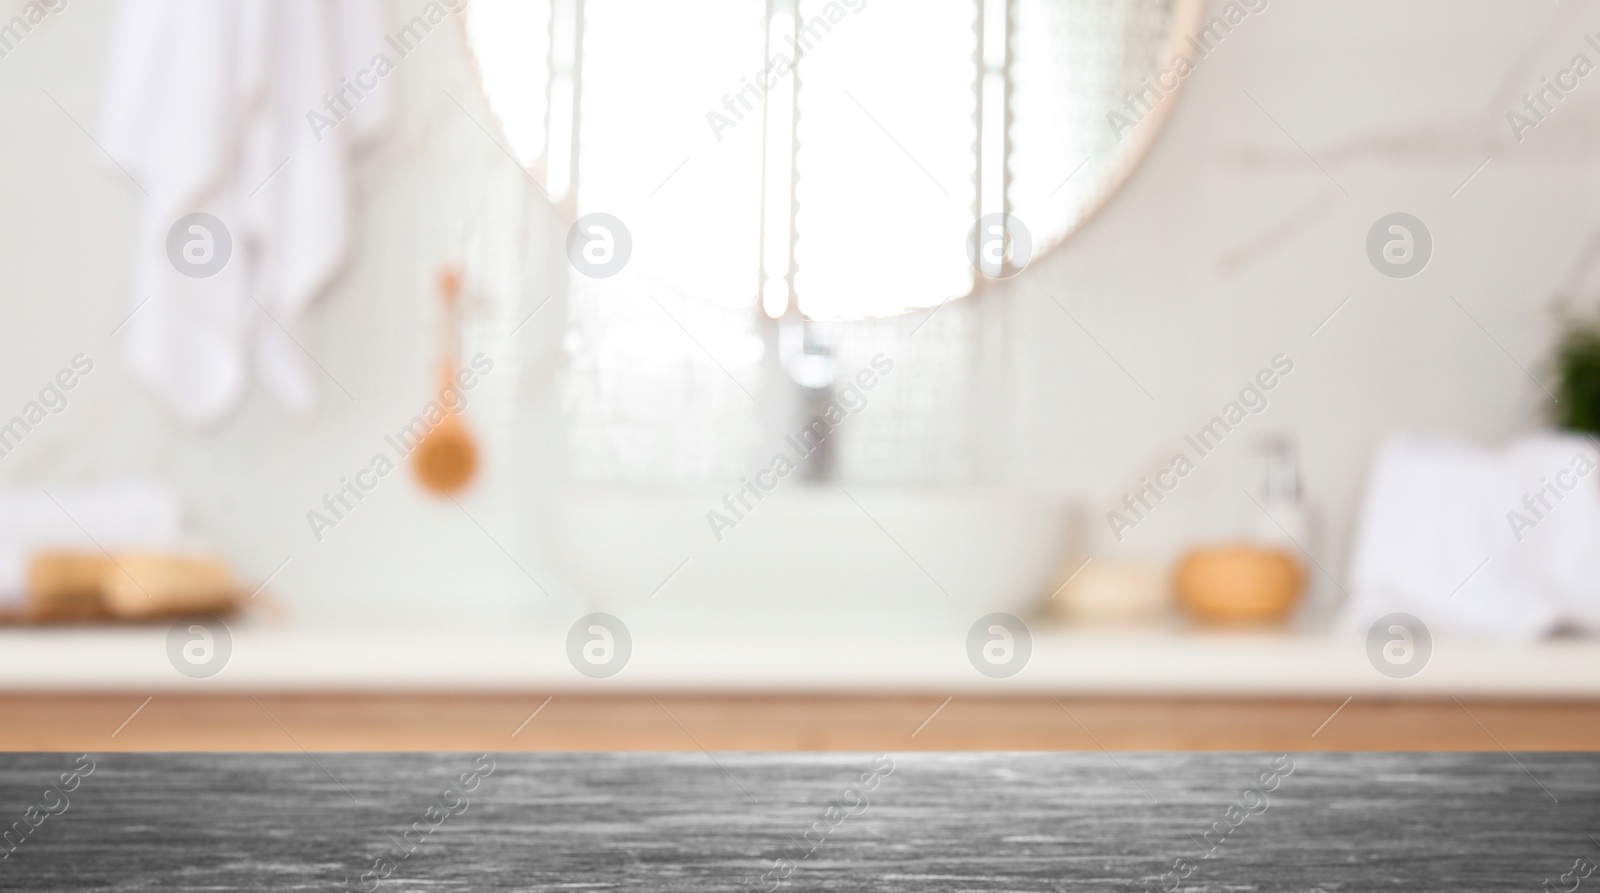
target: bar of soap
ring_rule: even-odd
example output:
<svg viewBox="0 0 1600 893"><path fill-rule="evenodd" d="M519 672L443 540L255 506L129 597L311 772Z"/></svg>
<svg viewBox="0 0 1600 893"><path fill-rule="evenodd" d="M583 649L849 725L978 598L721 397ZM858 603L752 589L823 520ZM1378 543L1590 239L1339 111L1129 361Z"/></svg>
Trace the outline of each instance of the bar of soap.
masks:
<svg viewBox="0 0 1600 893"><path fill-rule="evenodd" d="M1077 569L1069 582L1060 588L1051 603L1056 614L1071 622L1097 624L1136 624L1156 621L1167 611L1170 601L1167 588L1161 574L1154 568L1129 562L1095 559Z"/></svg>
<svg viewBox="0 0 1600 893"><path fill-rule="evenodd" d="M100 552L49 551L36 554L29 563L27 574L27 617L34 620L61 621L103 619L108 616L100 599L103 574L110 563Z"/></svg>
<svg viewBox="0 0 1600 893"><path fill-rule="evenodd" d="M235 607L238 600L238 589L226 564L216 559L158 554L122 553L106 565L101 581L101 600L107 611L118 618L139 619L195 613L224 613Z"/></svg>

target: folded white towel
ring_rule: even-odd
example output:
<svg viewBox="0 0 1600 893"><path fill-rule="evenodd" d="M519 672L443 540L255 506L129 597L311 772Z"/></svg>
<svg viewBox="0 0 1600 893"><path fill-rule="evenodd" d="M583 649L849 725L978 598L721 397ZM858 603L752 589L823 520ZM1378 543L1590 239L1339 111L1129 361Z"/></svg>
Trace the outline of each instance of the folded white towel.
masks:
<svg viewBox="0 0 1600 893"><path fill-rule="evenodd" d="M338 273L349 248L351 150L374 134L389 112L388 88L381 83L357 96L346 85L384 49L374 0L123 0L115 17L100 126L104 148L146 192L138 229L130 308L139 308L125 326L132 367L187 424L202 425L218 420L237 404L244 390L250 348L265 386L288 408L303 413L314 405L313 369L299 345L305 310ZM169 258L169 234L183 217L207 213L226 226L227 240L211 232L213 257L231 240L229 259L220 271L201 279L185 273ZM336 127L320 126L310 116L330 117L324 97L343 91Z"/></svg>
<svg viewBox="0 0 1600 893"><path fill-rule="evenodd" d="M1360 630L1391 611L1418 616L1432 631L1529 640L1567 624L1585 631L1600 631L1600 465L1595 443L1585 437L1549 434L1525 438L1497 452L1454 441L1402 439L1391 442L1381 452L1369 483L1353 557L1348 624Z"/></svg>
<svg viewBox="0 0 1600 893"><path fill-rule="evenodd" d="M40 549L68 549L97 553L101 550L140 549L171 551L188 547L180 500L173 488L153 482L132 481L96 486L0 491L0 603L20 601L24 595L28 563Z"/></svg>

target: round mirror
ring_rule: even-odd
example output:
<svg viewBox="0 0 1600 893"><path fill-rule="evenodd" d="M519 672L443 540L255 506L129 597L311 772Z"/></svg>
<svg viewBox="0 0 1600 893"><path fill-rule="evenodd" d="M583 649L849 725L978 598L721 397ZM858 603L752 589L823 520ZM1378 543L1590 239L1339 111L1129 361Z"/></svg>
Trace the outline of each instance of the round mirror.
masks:
<svg viewBox="0 0 1600 893"><path fill-rule="evenodd" d="M1198 56L1199 0L476 0L466 10L467 35L487 99L508 145L571 221L600 220L607 239L625 239L636 272L664 290L730 307L759 305L768 316L842 321L889 316L971 294L987 281L1011 277L1080 227L1115 193L1147 150Z"/></svg>

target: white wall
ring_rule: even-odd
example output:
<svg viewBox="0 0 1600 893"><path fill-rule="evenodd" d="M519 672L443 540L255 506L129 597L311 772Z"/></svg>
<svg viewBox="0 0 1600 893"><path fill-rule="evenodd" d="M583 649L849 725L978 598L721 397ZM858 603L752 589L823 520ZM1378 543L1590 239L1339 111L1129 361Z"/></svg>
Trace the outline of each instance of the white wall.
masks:
<svg viewBox="0 0 1600 893"><path fill-rule="evenodd" d="M1539 424L1550 400L1517 364L1539 373L1552 334L1552 295L1564 289L1594 287L1589 246L1600 220L1594 200L1600 79L1592 75L1519 145L1504 118L1523 93L1583 52L1600 62L1581 34L1600 30L1600 4L1406 2L1279 3L1246 20L1196 71L1148 161L1106 212L1062 251L1040 262L1012 291L1026 355L1019 385L1030 392L1014 438L1021 480L1083 496L1101 551L1162 559L1196 536L1225 536L1254 510L1242 494L1252 433L1273 428L1293 432L1302 447L1307 493L1320 509L1325 534L1315 548L1327 568L1340 574L1365 472L1380 441L1398 431L1452 433L1494 443ZM1263 415L1253 418L1143 523L1115 544L1104 516L1142 476L1157 469L1262 366L1282 351L1297 363ZM1379 217L1396 210L1420 216L1434 235L1434 259L1415 279L1393 280L1377 274L1365 255L1366 232ZM1053 294L1157 400L1152 402L1043 294ZM1348 295L1352 300L1314 339L1310 335ZM1452 302L1452 295L1493 335L1492 339ZM1451 197L1487 157L1493 161Z"/></svg>
<svg viewBox="0 0 1600 893"><path fill-rule="evenodd" d="M15 486L61 486L137 472L175 481L191 504L197 529L234 558L247 582L260 581L289 558L269 590L303 622L415 625L521 611L531 603L530 584L478 523L526 563L513 492L535 445L509 444L511 407L540 399L526 379L542 377L535 361L508 348L506 323L549 293L541 247L552 217L522 173L453 101L452 95L487 124L454 29L436 31L393 73L398 112L392 133L360 166L358 242L350 269L313 312L306 347L356 399L323 379L322 405L311 419L296 419L256 389L236 416L212 432L187 433L130 377L120 344L108 336L128 312L132 237L139 194L72 119L94 132L113 3L76 0L0 61L0 209L0 264L6 292L0 338L0 406L9 418L73 353L88 352L98 364L64 413L52 417L0 463L0 478ZM432 290L434 269L444 259L463 259L484 303L468 346L494 355L496 368L472 394L469 421L489 442L483 477L463 503L472 514L419 492L407 473L391 475L318 543L305 514L385 448L382 438L421 410L434 381L437 300ZM515 343L542 357L561 324L555 309L519 331ZM388 4L393 21L415 13L422 3ZM6 0L0 11L7 18L23 5Z"/></svg>
<svg viewBox="0 0 1600 893"><path fill-rule="evenodd" d="M1600 30L1600 4L1357 0L1313 4L1278 1L1227 38L1191 79L1151 157L1099 219L1000 294L1015 333L1009 474L1015 483L1081 500L1100 551L1164 559L1193 537L1226 535L1246 510L1240 459L1255 431L1288 430L1300 439L1309 494L1321 509L1328 534L1316 549L1337 574L1366 467L1380 440L1398 430L1453 432L1492 442L1538 424L1545 396L1517 365L1540 371L1556 291L1589 283L1586 250L1600 220L1593 200L1600 76L1592 76L1520 145L1504 121L1520 94L1583 50L1582 30ZM257 579L290 558L272 588L304 618L406 623L479 612L532 614L539 598L500 545L537 576L543 572L519 508L554 462L548 439L520 437L509 416L551 418L548 373L562 325L559 311L545 311L508 347L503 332L554 289L549 238L563 231L520 174L444 91L487 121L455 35L435 38L396 72L402 121L360 169L361 239L352 269L315 312L310 348L359 399L352 404L330 385L315 419L295 420L257 393L228 425L198 437L180 432L130 378L110 332L124 316L137 193L53 100L91 131L98 107L111 4L76 0L0 63L0 271L5 325L0 326L0 413L9 415L75 352L90 352L99 366L71 404L0 463L0 479L14 485L83 481L134 471L175 479L193 503L198 525ZM483 483L465 504L501 545L449 503L438 504L395 477L319 545L303 517L339 479L367 463L383 435L420 408L431 364L431 269L441 258L467 252L490 303L475 343L499 352L472 418L495 448ZM1270 405L1120 545L1111 541L1103 515L1280 351L1297 363ZM1419 215L1435 237L1434 259L1422 276L1399 282L1377 275L1365 257L1367 228L1391 210ZM1057 297L1104 347L1099 347L1044 296ZM1350 303L1313 339L1309 334L1349 295ZM1485 157L1494 159L1452 198ZM1117 362L1157 398L1148 400Z"/></svg>

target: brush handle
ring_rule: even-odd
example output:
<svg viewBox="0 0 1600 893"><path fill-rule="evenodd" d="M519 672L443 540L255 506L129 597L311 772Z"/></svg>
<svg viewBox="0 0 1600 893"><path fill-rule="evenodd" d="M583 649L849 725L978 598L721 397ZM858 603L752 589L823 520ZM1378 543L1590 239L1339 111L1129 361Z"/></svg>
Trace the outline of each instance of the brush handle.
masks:
<svg viewBox="0 0 1600 893"><path fill-rule="evenodd" d="M459 267L451 262L440 267L437 277L437 286L443 307L441 318L440 351L443 363L451 370L448 374L453 375L453 370L459 366L459 319L462 279Z"/></svg>

